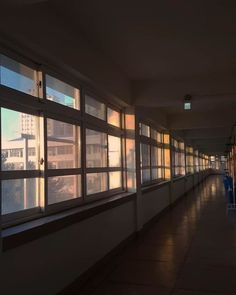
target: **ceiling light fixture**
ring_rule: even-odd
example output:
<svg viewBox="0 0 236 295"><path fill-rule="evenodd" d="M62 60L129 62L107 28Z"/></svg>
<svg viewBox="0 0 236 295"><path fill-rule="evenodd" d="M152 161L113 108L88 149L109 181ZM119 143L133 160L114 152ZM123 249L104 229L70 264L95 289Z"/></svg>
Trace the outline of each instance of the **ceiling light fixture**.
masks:
<svg viewBox="0 0 236 295"><path fill-rule="evenodd" d="M188 94L186 96L185 94L184 101L184 110L191 110L192 109L192 105L191 100L192 96Z"/></svg>

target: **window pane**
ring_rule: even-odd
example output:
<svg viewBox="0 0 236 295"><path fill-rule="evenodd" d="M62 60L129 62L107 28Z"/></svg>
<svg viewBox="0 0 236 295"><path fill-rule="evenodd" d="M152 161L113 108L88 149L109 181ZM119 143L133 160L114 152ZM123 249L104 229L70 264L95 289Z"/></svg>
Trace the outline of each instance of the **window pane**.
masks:
<svg viewBox="0 0 236 295"><path fill-rule="evenodd" d="M165 167L170 167L170 150L168 149L164 149L164 153Z"/></svg>
<svg viewBox="0 0 236 295"><path fill-rule="evenodd" d="M154 166L158 166L158 148L154 146L152 146L151 149L151 165Z"/></svg>
<svg viewBox="0 0 236 295"><path fill-rule="evenodd" d="M120 171L116 171L114 172L109 172L109 189L121 188L120 187L122 186L121 181L121 173Z"/></svg>
<svg viewBox="0 0 236 295"><path fill-rule="evenodd" d="M109 158L109 167L121 167L121 140L119 137L111 136L109 134L108 138L108 142Z"/></svg>
<svg viewBox="0 0 236 295"><path fill-rule="evenodd" d="M158 168L158 178L164 178L163 172L163 168Z"/></svg>
<svg viewBox="0 0 236 295"><path fill-rule="evenodd" d="M94 130L86 129L86 167L89 168L102 167L106 167L107 165L107 136L105 133L99 132Z"/></svg>
<svg viewBox="0 0 236 295"><path fill-rule="evenodd" d="M158 166L162 166L163 164L162 150L161 148L158 148Z"/></svg>
<svg viewBox="0 0 236 295"><path fill-rule="evenodd" d="M38 201L38 182L36 178L29 178L28 179L24 179L2 180L2 214L6 214L32 208L39 206Z"/></svg>
<svg viewBox="0 0 236 295"><path fill-rule="evenodd" d="M38 96L37 81L36 79L37 75L36 71L28 67L9 58L3 55L0 55L0 84L34 96Z"/></svg>
<svg viewBox="0 0 236 295"><path fill-rule="evenodd" d="M102 103L96 100L90 96L86 95L85 96L85 112L100 119L105 120L106 120L105 104Z"/></svg>
<svg viewBox="0 0 236 295"><path fill-rule="evenodd" d="M48 159L48 168L51 169L76 168L80 167L80 139L79 135L80 127L67 123L51 119L47 119L47 137Z"/></svg>
<svg viewBox="0 0 236 295"><path fill-rule="evenodd" d="M9 109L1 108L1 132L2 148L1 152L2 164L2 170L32 170L38 168L37 149L37 133L38 121L36 116L31 115L14 111Z"/></svg>
<svg viewBox="0 0 236 295"><path fill-rule="evenodd" d="M169 144L170 140L170 138L169 134L164 134L164 144Z"/></svg>
<svg viewBox="0 0 236 295"><path fill-rule="evenodd" d="M135 140L131 139L126 139L126 161L127 169L135 169Z"/></svg>
<svg viewBox="0 0 236 295"><path fill-rule="evenodd" d="M141 167L150 166L150 146L146 144L142 144L141 142Z"/></svg>
<svg viewBox="0 0 236 295"><path fill-rule="evenodd" d="M170 179L170 169L166 168L165 171L165 179L168 179L166 180Z"/></svg>
<svg viewBox="0 0 236 295"><path fill-rule="evenodd" d="M48 204L51 204L77 198L81 196L81 176L79 175L68 175L64 176L48 177Z"/></svg>
<svg viewBox="0 0 236 295"><path fill-rule="evenodd" d="M107 178L107 173L91 173L87 174L87 195L93 194L105 191L108 189Z"/></svg>
<svg viewBox="0 0 236 295"><path fill-rule="evenodd" d="M125 128L129 130L134 130L135 128L135 116L131 114L126 114L125 117Z"/></svg>
<svg viewBox="0 0 236 295"><path fill-rule="evenodd" d="M159 169L155 168L153 169L152 170L152 180L154 180L158 179L158 170Z"/></svg>
<svg viewBox="0 0 236 295"><path fill-rule="evenodd" d="M59 80L48 75L46 75L46 93L47 99L58 103L72 108L79 109L80 92L79 89L73 87Z"/></svg>
<svg viewBox="0 0 236 295"><path fill-rule="evenodd" d="M151 129L151 134L152 140L153 138L156 142L157 140L157 131L155 129Z"/></svg>
<svg viewBox="0 0 236 295"><path fill-rule="evenodd" d="M162 134L158 132L157 135L157 140L160 144L162 141Z"/></svg>
<svg viewBox="0 0 236 295"><path fill-rule="evenodd" d="M141 181L142 183L149 182L151 179L150 173L150 169L142 169L141 172L142 172L141 175L142 176L141 179L142 177Z"/></svg>
<svg viewBox="0 0 236 295"><path fill-rule="evenodd" d="M148 137L150 137L150 127L147 125L141 123L140 125L142 125L140 127L141 135Z"/></svg>
<svg viewBox="0 0 236 295"><path fill-rule="evenodd" d="M136 173L134 172L127 172L127 187L129 191L135 191L136 187Z"/></svg>
<svg viewBox="0 0 236 295"><path fill-rule="evenodd" d="M112 109L108 108L107 111L107 117L108 123L117 127L120 127L120 113Z"/></svg>

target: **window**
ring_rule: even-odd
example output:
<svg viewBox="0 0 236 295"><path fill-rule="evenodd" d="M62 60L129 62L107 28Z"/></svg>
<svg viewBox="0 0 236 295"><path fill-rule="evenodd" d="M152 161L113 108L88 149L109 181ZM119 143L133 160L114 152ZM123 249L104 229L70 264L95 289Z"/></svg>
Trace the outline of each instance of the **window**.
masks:
<svg viewBox="0 0 236 295"><path fill-rule="evenodd" d="M95 194L109 190L118 188L122 189L121 174L121 141L120 137L109 135L105 133L89 129L86 129L86 167L90 169L87 174L87 195ZM110 171L110 169L114 169L117 171ZM105 168L106 172L102 172Z"/></svg>
<svg viewBox="0 0 236 295"><path fill-rule="evenodd" d="M23 178L19 179L11 179L2 181L2 215L4 215L21 211L28 209L34 208L39 206L38 183L39 185L38 178Z"/></svg>
<svg viewBox="0 0 236 295"><path fill-rule="evenodd" d="M184 142L179 141L174 139L172 139L172 166L173 176L176 177L185 175L185 153Z"/></svg>
<svg viewBox="0 0 236 295"><path fill-rule="evenodd" d="M163 180L165 177L164 170L164 146L162 140L162 134L156 130L144 124L140 123L140 149L141 171L141 180L142 184L149 184Z"/></svg>
<svg viewBox="0 0 236 295"><path fill-rule="evenodd" d="M140 123L140 134L147 137L150 137L150 127L149 126L142 123Z"/></svg>
<svg viewBox="0 0 236 295"><path fill-rule="evenodd" d="M102 120L106 120L106 109L105 104L102 103L88 95L85 95L85 111L86 113Z"/></svg>
<svg viewBox="0 0 236 295"><path fill-rule="evenodd" d="M105 121L107 113L107 123L98 123L98 130L86 128L86 178L87 194L88 196L100 193L104 193L101 195L109 194L108 190L120 190L123 188L122 177L122 149L121 134L122 134L120 118L120 112L114 110L102 103L87 95L85 97L85 111L89 114ZM108 125L109 127L109 133L108 130Z"/></svg>
<svg viewBox="0 0 236 295"><path fill-rule="evenodd" d="M87 195L89 195L98 193L103 192L108 190L108 184L107 173L88 173L87 176Z"/></svg>
<svg viewBox="0 0 236 295"><path fill-rule="evenodd" d="M86 129L86 167L90 168L101 167L106 167L107 165L107 136L105 133L99 132L94 130Z"/></svg>
<svg viewBox="0 0 236 295"><path fill-rule="evenodd" d="M108 108L107 111L107 122L112 125L118 127L120 127L120 113L110 108Z"/></svg>
<svg viewBox="0 0 236 295"><path fill-rule="evenodd" d="M57 203L68 200L75 199L81 196L81 179L80 175L68 175L64 176L60 176L50 177L48 179L48 203L49 205Z"/></svg>
<svg viewBox="0 0 236 295"><path fill-rule="evenodd" d="M18 62L3 55L0 55L0 84L1 84L8 87L25 93L34 96L38 96L37 76L37 72L34 70Z"/></svg>
<svg viewBox="0 0 236 295"><path fill-rule="evenodd" d="M79 89L73 87L55 78L48 75L46 75L46 95L47 99L52 101L63 105L69 107L76 109L79 109L80 97L80 93Z"/></svg>
<svg viewBox="0 0 236 295"><path fill-rule="evenodd" d="M195 172L199 172L199 155L198 150L195 150L194 153L194 170Z"/></svg>
<svg viewBox="0 0 236 295"><path fill-rule="evenodd" d="M193 148L189 146L187 146L186 149L186 173L189 174L194 173L194 159Z"/></svg>
<svg viewBox="0 0 236 295"><path fill-rule="evenodd" d="M1 147L2 153L1 153L2 185L2 214L4 215L21 211L28 209L34 208L39 206L39 199L38 188L39 182L37 177L39 177L38 156L36 152L38 145L38 117L33 115L10 110L5 108L1 108ZM25 123L26 117L32 124L33 128L27 128ZM35 153L31 153L32 149Z"/></svg>
<svg viewBox="0 0 236 295"><path fill-rule="evenodd" d="M187 173L207 169L209 165L209 157L194 150L189 145L186 149L186 160L184 142L176 139L170 140L170 136L167 131L162 131L146 123L137 121L132 108L127 108L124 113L119 111L119 107L106 104L103 100L98 100L92 95L68 83L51 76L47 71L38 72L36 65L31 68L0 54L0 88L4 90L4 106L0 96L1 142L1 185L2 225L8 225L23 222L29 218L48 214L59 211L118 193L124 190L131 191L136 191L136 175L139 170L136 161L136 152L137 144L140 151L140 158L141 180L143 186L170 179L172 174L176 176L185 174L185 161ZM39 97L44 100L42 105L35 97ZM170 143L172 147L173 153L171 158ZM137 122L140 130L135 130ZM171 159L174 164L171 171ZM137 131L139 139L136 143ZM47 90L43 94L42 89Z"/></svg>
<svg viewBox="0 0 236 295"><path fill-rule="evenodd" d="M47 121L47 137L48 159L48 168L53 169L58 168L58 164L62 161L64 162L64 166L60 165L60 169L67 168L80 168L80 131L79 127L65 122L55 120L48 118ZM70 162L70 165L66 164ZM67 130L67 132L64 131Z"/></svg>
<svg viewBox="0 0 236 295"><path fill-rule="evenodd" d="M32 170L37 169L38 164L38 160L36 156L30 157L30 152L33 148L35 152L38 145L37 137L38 125L38 119L36 116L15 111L4 108L1 108L1 127L2 157L2 170ZM27 117L32 124L30 128L27 127L25 121Z"/></svg>
<svg viewBox="0 0 236 295"><path fill-rule="evenodd" d="M121 167L121 140L119 137L108 135L108 139L109 153L109 159L108 157L109 162L109 166L112 167Z"/></svg>
<svg viewBox="0 0 236 295"><path fill-rule="evenodd" d="M125 114L125 128L128 130L134 130L135 128L135 116L131 114Z"/></svg>

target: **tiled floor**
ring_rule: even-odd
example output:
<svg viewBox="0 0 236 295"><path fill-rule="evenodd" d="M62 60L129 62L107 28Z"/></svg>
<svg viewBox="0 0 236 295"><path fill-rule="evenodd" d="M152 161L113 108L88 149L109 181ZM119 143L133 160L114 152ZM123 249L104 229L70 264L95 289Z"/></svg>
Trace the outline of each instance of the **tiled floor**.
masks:
<svg viewBox="0 0 236 295"><path fill-rule="evenodd" d="M171 210L163 216L145 233L134 241L117 257L94 278L83 291L77 294L102 295L165 295L169 294L178 295L209 295L236 294L236 211L226 215L225 204L225 199L221 176L212 176L185 197Z"/></svg>

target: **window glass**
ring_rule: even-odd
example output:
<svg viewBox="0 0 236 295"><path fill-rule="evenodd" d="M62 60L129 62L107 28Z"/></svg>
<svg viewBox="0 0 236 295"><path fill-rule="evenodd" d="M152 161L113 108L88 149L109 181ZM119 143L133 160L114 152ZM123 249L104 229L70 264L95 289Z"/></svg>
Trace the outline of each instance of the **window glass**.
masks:
<svg viewBox="0 0 236 295"><path fill-rule="evenodd" d="M164 155L165 167L170 167L170 150L168 149L164 149Z"/></svg>
<svg viewBox="0 0 236 295"><path fill-rule="evenodd" d="M126 114L125 117L125 125L126 129L130 130L134 130L135 128L135 116L131 114Z"/></svg>
<svg viewBox="0 0 236 295"><path fill-rule="evenodd" d="M108 108L107 111L107 119L108 123L117 127L120 127L120 113L110 108Z"/></svg>
<svg viewBox="0 0 236 295"><path fill-rule="evenodd" d="M28 178L26 179L20 179L2 180L2 215L6 214L20 211L40 206L38 205L38 182L36 178Z"/></svg>
<svg viewBox="0 0 236 295"><path fill-rule="evenodd" d="M107 134L100 132L94 130L86 129L86 167L89 168L102 167L106 167L107 165Z"/></svg>
<svg viewBox="0 0 236 295"><path fill-rule="evenodd" d="M154 180L158 179L158 169L157 168L153 168L152 171L152 180Z"/></svg>
<svg viewBox="0 0 236 295"><path fill-rule="evenodd" d="M152 139L156 140L157 142L157 131L155 129L151 129L151 135Z"/></svg>
<svg viewBox="0 0 236 295"><path fill-rule="evenodd" d="M158 148L158 166L162 166L163 164L162 150L161 148Z"/></svg>
<svg viewBox="0 0 236 295"><path fill-rule="evenodd" d="M109 189L121 188L120 187L122 186L121 181L121 172L119 171L115 171L113 172L109 172Z"/></svg>
<svg viewBox="0 0 236 295"><path fill-rule="evenodd" d="M128 169L135 169L135 140L131 139L126 139L126 164Z"/></svg>
<svg viewBox="0 0 236 295"><path fill-rule="evenodd" d="M150 145L145 144L141 143L141 167L150 166Z"/></svg>
<svg viewBox="0 0 236 295"><path fill-rule="evenodd" d="M170 175L170 169L169 168L165 168L165 179L168 179L166 180L170 179L171 175L170 177L171 173Z"/></svg>
<svg viewBox="0 0 236 295"><path fill-rule="evenodd" d="M121 167L121 139L118 137L113 136L109 135L108 138L109 161L109 167Z"/></svg>
<svg viewBox="0 0 236 295"><path fill-rule="evenodd" d="M145 183L150 181L151 180L150 169L143 169L141 170L141 174L142 178L141 176L142 180L141 178L142 183Z"/></svg>
<svg viewBox="0 0 236 295"><path fill-rule="evenodd" d="M37 77L37 72L34 70L3 55L0 55L0 84L6 86L33 96L38 96Z"/></svg>
<svg viewBox="0 0 236 295"><path fill-rule="evenodd" d="M148 137L150 137L150 127L149 126L142 123L141 122L140 127L141 135Z"/></svg>
<svg viewBox="0 0 236 295"><path fill-rule="evenodd" d="M158 178L164 178L163 172L163 168L158 168Z"/></svg>
<svg viewBox="0 0 236 295"><path fill-rule="evenodd" d="M36 116L15 111L3 108L1 108L1 148L2 170L33 170L38 168L37 149L37 142L38 120Z"/></svg>
<svg viewBox="0 0 236 295"><path fill-rule="evenodd" d="M81 196L81 176L79 175L68 175L64 176L60 176L50 177L48 179L48 203L51 204L77 198Z"/></svg>
<svg viewBox="0 0 236 295"><path fill-rule="evenodd" d="M46 75L46 95L47 99L66 106L72 108L79 109L80 93L79 89L73 87L55 78L48 75Z"/></svg>
<svg viewBox="0 0 236 295"><path fill-rule="evenodd" d="M106 120L106 109L105 104L102 103L88 95L85 95L85 111L86 113L103 120Z"/></svg>
<svg viewBox="0 0 236 295"><path fill-rule="evenodd" d="M170 138L169 134L164 134L164 144L169 144L170 142Z"/></svg>
<svg viewBox="0 0 236 295"><path fill-rule="evenodd" d="M87 195L93 194L105 191L108 189L107 178L107 173L91 173L87 174Z"/></svg>
<svg viewBox="0 0 236 295"><path fill-rule="evenodd" d="M80 167L80 156L79 127L71 124L51 119L47 119L47 137L48 159L48 168L51 169L77 168Z"/></svg>
<svg viewBox="0 0 236 295"><path fill-rule="evenodd" d="M158 132L157 133L157 141L160 143L162 143L162 134Z"/></svg>
<svg viewBox="0 0 236 295"><path fill-rule="evenodd" d="M158 166L158 148L156 146L152 146L151 149L151 165L154 166Z"/></svg>
<svg viewBox="0 0 236 295"><path fill-rule="evenodd" d="M129 172L128 170L127 175L127 187L129 190L130 191L135 191L136 185L136 173L134 172Z"/></svg>

